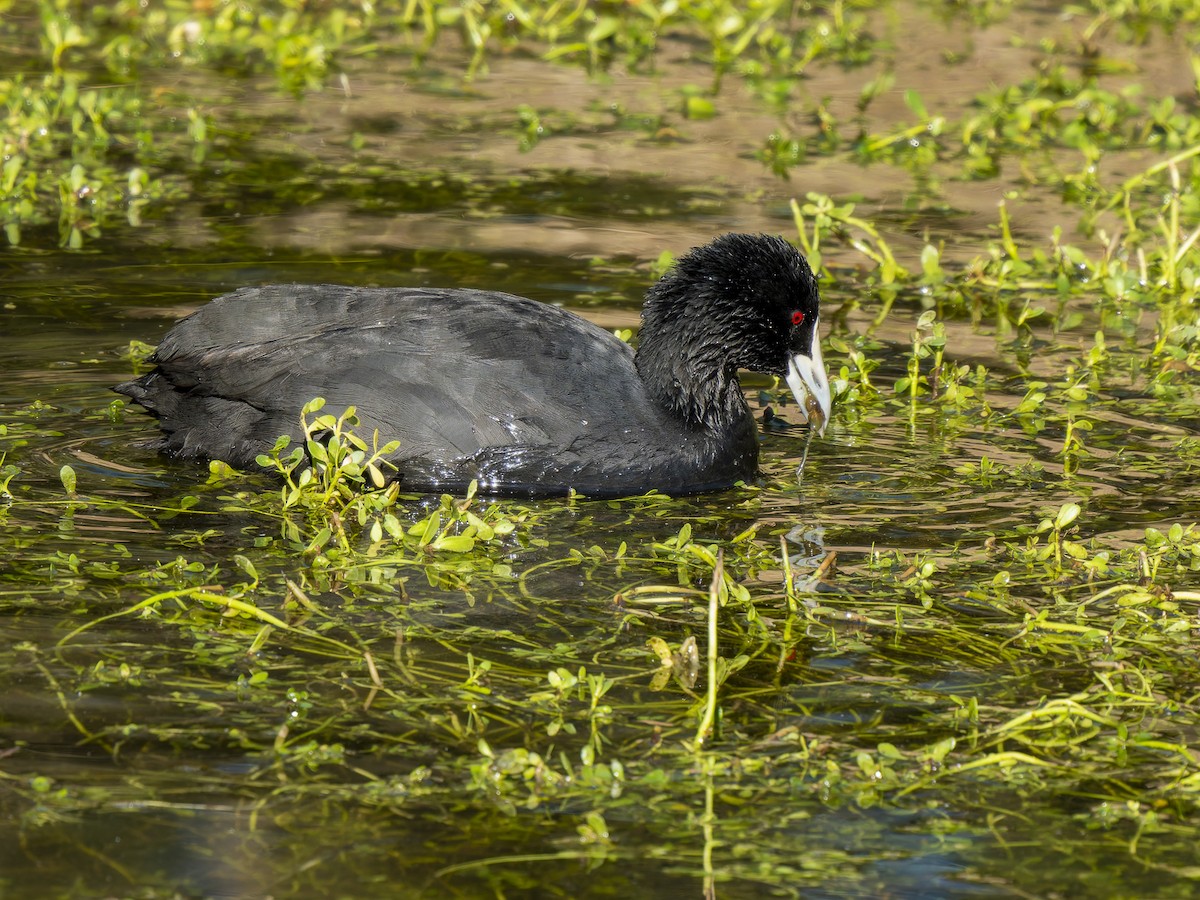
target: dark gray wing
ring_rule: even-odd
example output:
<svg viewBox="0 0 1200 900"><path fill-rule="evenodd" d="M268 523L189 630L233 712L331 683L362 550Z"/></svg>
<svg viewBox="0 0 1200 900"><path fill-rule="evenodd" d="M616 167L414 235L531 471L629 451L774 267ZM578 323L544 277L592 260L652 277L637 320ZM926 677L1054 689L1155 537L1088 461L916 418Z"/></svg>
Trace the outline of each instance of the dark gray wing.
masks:
<svg viewBox="0 0 1200 900"><path fill-rule="evenodd" d="M326 398L328 413L356 405L367 437L378 427L382 441L398 438L403 443L395 459L451 460L502 447L566 450L589 428L588 415L619 415L620 410L594 410L590 372L602 372L616 384L630 385L629 404L645 404L629 348L599 327L556 307L496 292L413 289L367 289L325 285L271 286L239 290L214 301L170 330L154 356L156 371L140 381L140 395L125 390L160 416L169 449L186 455L215 456L246 467L281 434L298 435L301 406L315 395Z"/></svg>

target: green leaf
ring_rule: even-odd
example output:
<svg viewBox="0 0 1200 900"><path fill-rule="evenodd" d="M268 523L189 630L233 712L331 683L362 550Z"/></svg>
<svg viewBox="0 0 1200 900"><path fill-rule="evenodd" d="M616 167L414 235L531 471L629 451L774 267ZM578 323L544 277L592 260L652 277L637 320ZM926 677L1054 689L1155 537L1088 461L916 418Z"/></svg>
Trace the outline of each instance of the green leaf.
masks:
<svg viewBox="0 0 1200 900"><path fill-rule="evenodd" d="M396 516L393 513L389 512L383 516L383 528L392 539L398 541L402 541L404 532L401 524Z"/></svg>
<svg viewBox="0 0 1200 900"><path fill-rule="evenodd" d="M716 113L715 105L709 98L694 95L685 97L683 111L684 117L690 120L702 120L712 118Z"/></svg>
<svg viewBox="0 0 1200 900"><path fill-rule="evenodd" d="M660 637L654 636L647 640L647 646L657 655L662 666L671 666L672 664L674 655L668 643Z"/></svg>
<svg viewBox="0 0 1200 900"><path fill-rule="evenodd" d="M910 89L905 91L905 103L916 116L919 120L928 121L930 117L927 109L919 93L914 90Z"/></svg>
<svg viewBox="0 0 1200 900"><path fill-rule="evenodd" d="M1056 516L1054 522L1054 528L1058 531L1062 531L1072 523L1080 515L1081 509L1079 505L1072 502L1063 505Z"/></svg>
<svg viewBox="0 0 1200 900"><path fill-rule="evenodd" d="M617 32L619 25L618 20L612 16L602 16L597 21L587 34L585 39L588 44L596 44L611 37Z"/></svg>
<svg viewBox="0 0 1200 900"><path fill-rule="evenodd" d="M942 274L942 270L940 264L940 255L938 249L931 244L926 244L921 253L921 264L924 275L928 278L933 278Z"/></svg>
<svg viewBox="0 0 1200 900"><path fill-rule="evenodd" d="M440 512L435 512L424 520L413 525L409 530L409 534L413 535L418 537L418 545L423 547L429 544L437 534L440 526Z"/></svg>
<svg viewBox="0 0 1200 900"><path fill-rule="evenodd" d="M1086 559L1088 554L1086 548L1082 545L1078 543L1069 541L1064 541L1062 545L1063 551L1069 556L1074 559L1081 560Z"/></svg>
<svg viewBox="0 0 1200 900"><path fill-rule="evenodd" d="M956 739L953 737L948 737L932 745L929 749L929 754L932 760L941 763L945 758L956 746Z"/></svg>
<svg viewBox="0 0 1200 900"><path fill-rule="evenodd" d="M474 548L475 540L473 536L462 534L464 535L444 535L438 538L433 542L432 547L435 551L441 551L463 553L469 552Z"/></svg>

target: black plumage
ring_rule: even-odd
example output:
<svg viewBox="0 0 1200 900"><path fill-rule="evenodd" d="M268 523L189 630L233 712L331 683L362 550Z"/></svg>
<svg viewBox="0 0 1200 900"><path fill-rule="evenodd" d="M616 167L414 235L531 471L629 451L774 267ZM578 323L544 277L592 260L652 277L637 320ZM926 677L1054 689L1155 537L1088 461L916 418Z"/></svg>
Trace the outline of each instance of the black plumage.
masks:
<svg viewBox="0 0 1200 900"><path fill-rule="evenodd" d="M313 396L325 397L327 412L357 406L362 433L401 441L391 460L405 490L457 490L476 479L485 493L556 495L571 489L593 496L631 495L653 489L679 494L718 489L755 475L758 452L757 428L737 381L738 368L785 375L806 415L823 427L830 401L817 336L819 301L816 281L802 255L781 238L730 234L692 251L647 292L637 352L601 328L561 308L498 292L423 288L372 289L327 285L273 285L239 290L215 299L171 329L151 358L153 372L115 388L159 417L162 450L183 457L219 459L249 469L282 433L300 437L300 409Z"/></svg>

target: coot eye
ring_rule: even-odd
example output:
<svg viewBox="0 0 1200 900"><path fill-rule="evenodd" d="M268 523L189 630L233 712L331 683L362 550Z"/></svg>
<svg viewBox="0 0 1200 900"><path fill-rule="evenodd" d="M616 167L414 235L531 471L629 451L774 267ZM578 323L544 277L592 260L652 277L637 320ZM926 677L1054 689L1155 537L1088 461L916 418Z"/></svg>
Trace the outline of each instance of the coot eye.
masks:
<svg viewBox="0 0 1200 900"><path fill-rule="evenodd" d="M801 311L797 310L792 313L791 321L793 326L801 325L805 319L805 314Z"/></svg>

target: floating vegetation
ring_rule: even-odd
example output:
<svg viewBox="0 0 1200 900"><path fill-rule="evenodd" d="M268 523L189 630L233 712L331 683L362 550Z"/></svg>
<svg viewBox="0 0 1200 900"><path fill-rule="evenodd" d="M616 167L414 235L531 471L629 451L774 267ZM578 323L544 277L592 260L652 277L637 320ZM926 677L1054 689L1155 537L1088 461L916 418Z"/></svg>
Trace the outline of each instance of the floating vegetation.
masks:
<svg viewBox="0 0 1200 900"><path fill-rule="evenodd" d="M1091 2L1054 17L1020 3L598 3L163 3L0 0L6 76L0 82L0 215L6 235L0 416L0 800L6 896L603 894L1191 897L1196 891L1200 777L1195 650L1200 591L1200 305L1200 149L1195 4ZM820 275L835 414L822 441L790 429L787 393L769 379L745 380L764 421L763 479L713 497L536 501L403 494L386 480L385 445L313 402L299 447L280 442L253 474L162 459L138 446L154 426L104 390L138 365L161 322L228 286L262 280L447 283L507 289L610 314L626 338L645 270L670 264L666 247L746 221L793 237ZM409 104L376 111L353 102L380 71ZM525 93L550 74L589 86L579 97ZM294 110L319 101L343 117L318 132ZM638 252L604 250L591 244L632 232ZM698 144L720 148L704 171L686 172ZM913 33L941 28L945 47L912 46ZM1001 53L1003 77L967 71ZM1164 53L1183 75L1156 78ZM518 250L514 229L546 240Z"/></svg>

